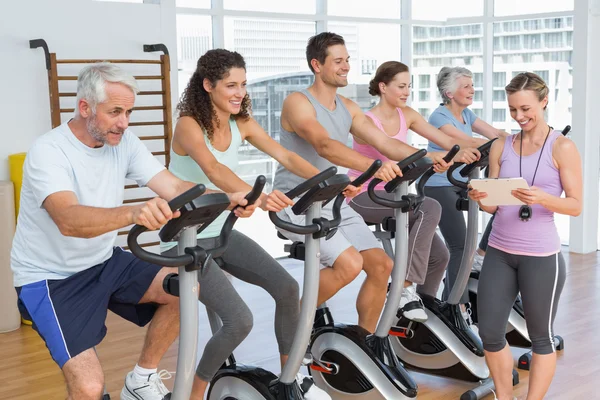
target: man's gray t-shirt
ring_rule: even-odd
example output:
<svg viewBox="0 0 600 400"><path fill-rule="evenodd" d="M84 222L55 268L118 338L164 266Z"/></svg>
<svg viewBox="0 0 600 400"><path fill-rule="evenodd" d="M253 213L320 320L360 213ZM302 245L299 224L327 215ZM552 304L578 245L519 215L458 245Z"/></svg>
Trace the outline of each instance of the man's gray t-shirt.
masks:
<svg viewBox="0 0 600 400"><path fill-rule="evenodd" d="M306 96L313 106L316 112L317 121L325 128L331 139L337 140L345 145L347 143L352 122L352 117L340 97L336 94L336 108L332 111L323 106L312 96L308 90L304 89L299 92ZM282 128L280 139L280 143L283 147L296 153L321 171L333 166L331 162L319 155L312 145L297 134L293 132L289 132ZM304 179L292 173L279 164L277 168L274 183L274 188L285 193L305 181Z"/></svg>
<svg viewBox="0 0 600 400"><path fill-rule="evenodd" d="M64 236L43 206L44 200L53 193L64 191L74 192L80 205L105 208L113 208L123 205L125 178L134 180L141 186L145 186L153 177L165 168L150 152L135 134L126 130L119 145L90 148L77 139L70 129L67 122L38 138L28 152L25 160L18 221L11 254L11 266L16 287L48 279L62 279L106 261L111 256L117 232L109 232L93 238L78 238Z"/></svg>

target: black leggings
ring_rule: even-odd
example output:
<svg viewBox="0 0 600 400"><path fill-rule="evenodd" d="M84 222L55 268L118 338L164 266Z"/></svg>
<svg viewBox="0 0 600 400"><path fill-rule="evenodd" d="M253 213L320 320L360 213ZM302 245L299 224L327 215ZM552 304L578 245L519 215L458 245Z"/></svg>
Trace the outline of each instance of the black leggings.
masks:
<svg viewBox="0 0 600 400"><path fill-rule="evenodd" d="M221 257L223 264L220 268L215 261L210 262L203 274L199 277L200 289L199 300L218 315L224 324L212 337L206 345L196 371L197 376L206 381L210 381L221 365L250 332L253 325L252 313L226 276L224 271L241 280L263 288L275 299L275 317L274 326L280 354L285 355L289 354L297 327L300 309L299 286L296 280L258 244L238 231L233 230L229 239L228 248ZM177 254L177 247L166 252L167 256Z"/></svg>
<svg viewBox="0 0 600 400"><path fill-rule="evenodd" d="M548 256L530 256L510 254L489 246L484 260L478 286L478 305L479 333L486 351L495 352L502 350L506 344L505 333L510 311L520 290L527 328L532 345L533 352L537 354L549 354L554 352L553 325L559 300L565 281L565 262L561 253Z"/></svg>

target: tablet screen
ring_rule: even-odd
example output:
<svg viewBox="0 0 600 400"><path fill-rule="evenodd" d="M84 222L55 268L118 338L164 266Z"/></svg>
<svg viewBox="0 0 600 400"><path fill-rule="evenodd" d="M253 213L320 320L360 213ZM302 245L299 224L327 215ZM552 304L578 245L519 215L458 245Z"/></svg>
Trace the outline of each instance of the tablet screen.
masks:
<svg viewBox="0 0 600 400"><path fill-rule="evenodd" d="M508 178L486 179L472 179L470 182L471 186L478 191L487 193L487 197L481 200L481 204L487 206L514 205L521 205L525 204L511 194L512 190L518 189L520 188L529 189L529 186L524 178L518 178Z"/></svg>

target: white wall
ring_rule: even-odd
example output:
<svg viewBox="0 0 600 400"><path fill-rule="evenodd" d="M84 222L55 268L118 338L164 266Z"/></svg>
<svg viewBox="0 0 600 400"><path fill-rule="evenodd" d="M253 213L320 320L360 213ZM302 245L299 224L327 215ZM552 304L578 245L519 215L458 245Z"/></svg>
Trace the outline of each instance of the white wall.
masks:
<svg viewBox="0 0 600 400"><path fill-rule="evenodd" d="M55 52L58 59L75 58L113 58L158 59L158 53L143 53L143 44L165 43L171 55L171 76L173 104L176 104L177 88L177 69L175 11L174 0L164 0L159 4L136 4L104 2L89 0L8 0L0 2L0 122L0 180L8 180L8 167L7 158L9 154L27 151L34 140L51 129L47 74L43 49L29 49L29 39L45 38L51 52Z"/></svg>
<svg viewBox="0 0 600 400"><path fill-rule="evenodd" d="M598 134L597 112L600 106L600 101L598 95L600 91L600 76L598 72L600 67L600 47L597 42L600 35L600 0L575 0L574 28L573 83L573 129L572 138L576 144L582 157L584 190L583 211L579 217L571 218L570 235L570 251L577 253L586 253L595 252L598 248L599 181L600 149L600 138Z"/></svg>

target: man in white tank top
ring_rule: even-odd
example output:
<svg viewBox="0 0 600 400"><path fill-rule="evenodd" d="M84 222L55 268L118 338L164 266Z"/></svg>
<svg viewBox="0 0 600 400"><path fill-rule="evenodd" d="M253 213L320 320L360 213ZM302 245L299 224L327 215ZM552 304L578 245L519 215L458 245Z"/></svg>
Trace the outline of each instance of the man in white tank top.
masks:
<svg viewBox="0 0 600 400"><path fill-rule="evenodd" d="M401 160L414 153L417 149L381 134L377 127L364 114L356 103L337 94L337 88L348 85L347 76L350 68L348 52L343 38L337 34L325 32L310 38L306 51L308 64L315 77L313 85L306 90L290 94L284 101L281 118L282 129L281 145L297 153L319 169L323 170L333 165L365 172L374 161L347 147L348 135L352 134L371 145L392 160ZM318 304L322 304L350 282L364 269L367 275L357 298L358 324L369 332L374 332L386 298L388 280L394 263L381 248L371 231L359 215L344 203L342 207L342 220L337 234L327 241L321 239L321 263L328 268L321 270ZM301 179L279 165L275 179L274 189L288 190L300 183ZM395 162L387 160L374 176L388 182L401 172ZM290 209L281 212L282 216L295 223L303 223L304 216L295 216ZM442 169L450 167L442 159L443 153L428 154ZM292 240L304 241L304 237L285 232L286 236ZM323 217L331 218L331 202L323 211Z"/></svg>

